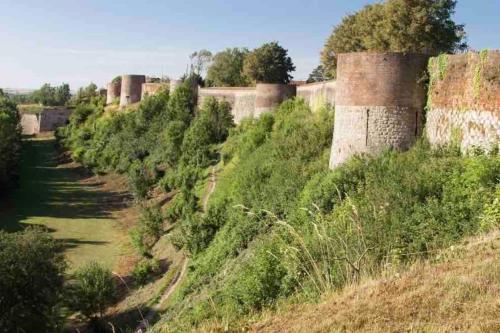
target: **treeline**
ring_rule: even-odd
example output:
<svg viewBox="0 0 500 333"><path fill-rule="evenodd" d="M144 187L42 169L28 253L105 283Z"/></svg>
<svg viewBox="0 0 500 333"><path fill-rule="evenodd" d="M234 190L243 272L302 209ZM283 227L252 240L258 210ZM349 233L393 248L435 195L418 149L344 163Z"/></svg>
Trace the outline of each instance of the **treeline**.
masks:
<svg viewBox="0 0 500 333"><path fill-rule="evenodd" d="M10 94L10 99L17 104L39 104L45 106L72 106L82 104L96 103L99 99L101 103L105 103L104 96L100 96L98 88L94 83L90 83L88 86L79 88L76 94L72 95L71 93L69 84L63 83L58 86L53 86L47 83L38 89L30 93L16 94Z"/></svg>
<svg viewBox="0 0 500 333"><path fill-rule="evenodd" d="M18 165L21 147L21 137L20 116L15 103L12 101L0 89L0 196L5 195L6 190L14 184L17 178L18 170Z"/></svg>

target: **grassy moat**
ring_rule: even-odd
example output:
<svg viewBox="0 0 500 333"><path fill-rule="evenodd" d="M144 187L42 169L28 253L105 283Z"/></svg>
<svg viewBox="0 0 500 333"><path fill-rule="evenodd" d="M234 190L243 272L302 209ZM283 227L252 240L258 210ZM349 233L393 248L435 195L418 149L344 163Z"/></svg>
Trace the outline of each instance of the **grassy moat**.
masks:
<svg viewBox="0 0 500 333"><path fill-rule="evenodd" d="M61 161L56 146L56 142L53 137L25 139L21 161L19 185L9 198L0 204L0 228L9 231L15 231L31 225L45 226L55 238L63 240L65 245L65 253L69 262L70 269L76 268L88 262L94 260L112 269L116 264L121 252L120 245L124 235L117 226L115 212L123 208L126 197L124 193L104 190L98 178L89 176L82 167L66 161Z"/></svg>

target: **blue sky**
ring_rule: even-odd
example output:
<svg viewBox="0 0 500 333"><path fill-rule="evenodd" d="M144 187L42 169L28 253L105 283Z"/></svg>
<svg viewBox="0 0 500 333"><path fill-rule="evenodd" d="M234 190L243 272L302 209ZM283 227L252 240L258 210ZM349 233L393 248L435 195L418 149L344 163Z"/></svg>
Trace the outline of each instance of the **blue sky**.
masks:
<svg viewBox="0 0 500 333"><path fill-rule="evenodd" d="M189 54L200 49L208 49L214 52L228 47L241 46L252 48L268 41L278 41L288 50L298 70L293 74L296 79L307 78L308 73L319 63L319 54L326 39L334 25L338 24L343 16L373 2L368 0L207 0L123 0L117 1L95 0L0 0L0 87L21 88L36 88L46 82L53 84L67 82L75 89L92 81L102 86L116 75L130 73L178 77L185 71ZM456 22L465 24L470 46L476 49L489 48L500 49L500 0L459 0L455 17Z"/></svg>

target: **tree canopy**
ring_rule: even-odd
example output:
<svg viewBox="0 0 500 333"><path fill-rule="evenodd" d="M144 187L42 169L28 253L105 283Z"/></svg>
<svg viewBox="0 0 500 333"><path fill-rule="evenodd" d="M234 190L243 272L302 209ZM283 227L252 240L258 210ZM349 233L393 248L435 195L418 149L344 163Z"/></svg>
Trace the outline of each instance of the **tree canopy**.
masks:
<svg viewBox="0 0 500 333"><path fill-rule="evenodd" d="M338 26L334 27L333 32L327 40L321 55L323 65L329 76L334 77L336 70L336 60L339 53L367 51L418 52L434 55L445 52L453 52L466 49L464 26L454 22L452 18L457 0L388 0L384 2L366 6L356 13L346 16Z"/></svg>
<svg viewBox="0 0 500 333"><path fill-rule="evenodd" d="M70 88L68 84L64 83L59 86L54 87L47 83L40 88L40 89L36 90L33 94L35 100L39 103L46 106L63 106L69 101L71 97Z"/></svg>
<svg viewBox="0 0 500 333"><path fill-rule="evenodd" d="M28 230L23 232L13 233L0 232L0 292L0 326L3 332L54 332L58 324L58 316L57 305L59 304L63 286L63 276L66 265L59 244L46 233L38 230Z"/></svg>
<svg viewBox="0 0 500 333"><path fill-rule="evenodd" d="M276 42L270 42L272 43L267 43L249 53L246 57L244 63L244 74L257 83L289 83L292 78L290 73L296 70L291 58L288 55L288 51L282 47Z"/></svg>
<svg viewBox="0 0 500 333"><path fill-rule="evenodd" d="M20 117L15 103L13 103L0 89L0 195L3 193L5 188L9 187L13 182L19 157L21 145L21 138Z"/></svg>
<svg viewBox="0 0 500 333"><path fill-rule="evenodd" d="M231 87L242 86L248 86L250 82L249 78L244 75L243 70L244 61L246 56L249 52L246 48L229 48L220 52L219 52L213 57L213 61L208 69L206 79L206 84L209 86L218 86L223 87L227 86Z"/></svg>

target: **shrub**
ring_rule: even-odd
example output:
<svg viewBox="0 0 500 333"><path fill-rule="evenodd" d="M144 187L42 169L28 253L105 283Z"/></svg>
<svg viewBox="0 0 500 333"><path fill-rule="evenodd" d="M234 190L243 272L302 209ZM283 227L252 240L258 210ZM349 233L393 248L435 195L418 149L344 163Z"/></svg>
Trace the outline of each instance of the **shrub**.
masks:
<svg viewBox="0 0 500 333"><path fill-rule="evenodd" d="M2 195L5 188L12 186L15 181L17 173L17 165L19 160L21 144L21 138L20 117L16 105L5 96L0 89L0 195Z"/></svg>
<svg viewBox="0 0 500 333"><path fill-rule="evenodd" d="M7 233L0 231L0 287L0 326L3 332L54 332L57 328L61 328L59 317L59 307L62 295L64 271L66 267L60 244L53 239L46 233L36 229L29 229L23 232L13 233Z"/></svg>
<svg viewBox="0 0 500 333"><path fill-rule="evenodd" d="M158 260L154 259L143 259L137 263L134 268L132 272L132 277L133 275L134 280L138 285L142 285L146 284L153 275L158 275L160 272L160 264Z"/></svg>
<svg viewBox="0 0 500 333"><path fill-rule="evenodd" d="M69 303L71 309L79 312L87 318L91 318L96 315L102 317L107 307L117 300L117 287L111 271L101 266L97 262L92 262L75 271L74 280L70 282L69 289L70 298Z"/></svg>
<svg viewBox="0 0 500 333"><path fill-rule="evenodd" d="M150 251L163 234L163 216L160 209L157 207L149 207L142 209L140 219L139 217L138 225L130 231L131 244L136 248L141 255L150 256Z"/></svg>

